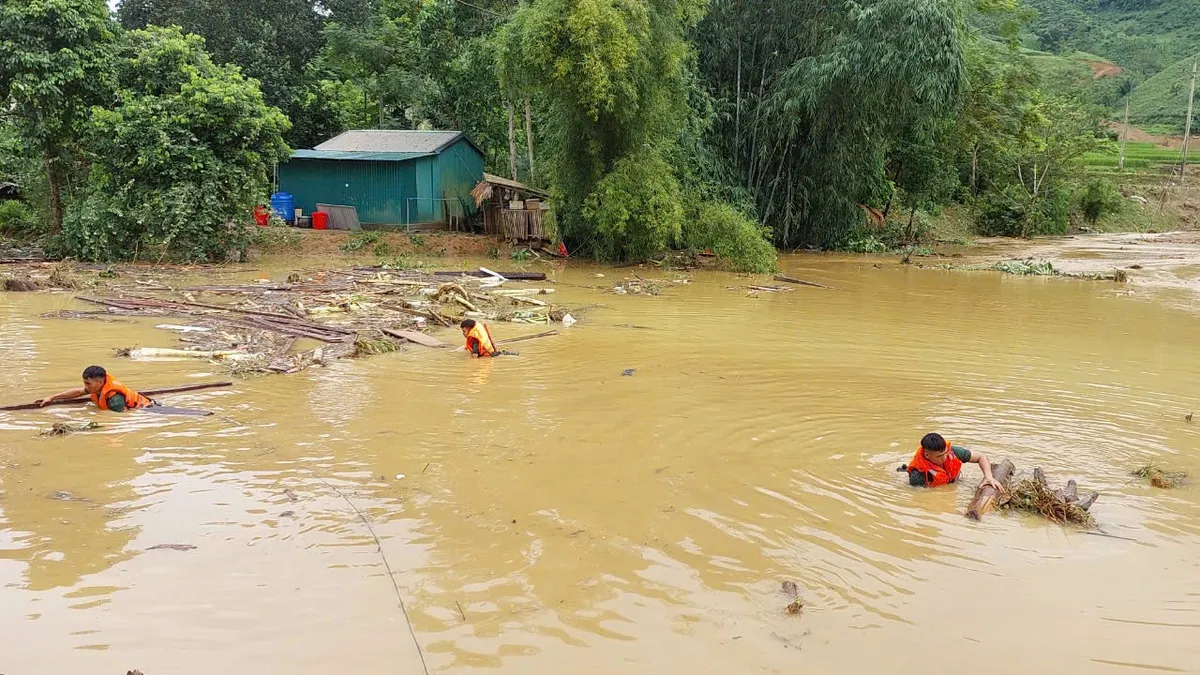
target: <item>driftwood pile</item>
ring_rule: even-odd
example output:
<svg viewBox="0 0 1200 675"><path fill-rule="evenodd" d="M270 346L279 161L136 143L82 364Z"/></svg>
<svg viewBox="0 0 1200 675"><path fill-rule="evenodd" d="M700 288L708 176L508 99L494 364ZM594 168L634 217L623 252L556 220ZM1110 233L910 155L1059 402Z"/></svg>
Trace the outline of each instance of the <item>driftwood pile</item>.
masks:
<svg viewBox="0 0 1200 675"><path fill-rule="evenodd" d="M1078 493L1076 481L1072 479L1061 489L1052 489L1042 468L1034 468L1032 476L1014 482L1015 467L1011 461L1005 460L993 466L993 476L1006 490L1000 492L989 486L980 486L966 511L967 517L977 520L994 508L999 507L1036 513L1056 523L1072 523L1094 527L1094 521L1088 511L1100 494L1094 492L1081 498Z"/></svg>
<svg viewBox="0 0 1200 675"><path fill-rule="evenodd" d="M183 349L121 348L117 354L137 358L202 358L226 365L232 373L292 373L339 358L368 356L389 352L406 343L443 346L440 340L424 334L427 329L456 327L463 318L544 325L563 320L567 311L545 299L555 289L540 287L518 287L512 279L491 273L425 273L364 267L289 275L288 281L172 288L162 285L110 289L114 295L87 294L76 297L104 309L96 311L51 314L58 318L156 317L163 320L156 327L176 332ZM545 274L512 275L544 280Z"/></svg>

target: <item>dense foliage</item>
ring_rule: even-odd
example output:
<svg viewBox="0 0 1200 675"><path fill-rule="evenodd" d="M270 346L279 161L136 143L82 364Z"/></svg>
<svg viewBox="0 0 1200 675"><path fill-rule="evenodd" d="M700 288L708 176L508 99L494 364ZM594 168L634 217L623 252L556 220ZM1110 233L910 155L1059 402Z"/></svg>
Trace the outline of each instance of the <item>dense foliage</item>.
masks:
<svg viewBox="0 0 1200 675"><path fill-rule="evenodd" d="M61 242L64 251L87 260L110 260L165 248L184 259L217 259L245 242L247 214L267 191L270 166L289 155L282 138L289 125L282 112L266 105L256 85L242 76L234 66L216 66L205 51L202 38L183 35L177 27L125 32L116 47L113 103L108 107L95 109L84 133L91 166L87 193L68 218Z"/></svg>
<svg viewBox="0 0 1200 675"><path fill-rule="evenodd" d="M47 234L62 253L96 260L155 254L187 259L222 258L244 245L249 208L267 198L270 167L292 147L309 147L348 128L461 129L486 150L487 170L542 186L552 193L557 231L572 252L610 260L646 260L670 248L711 249L738 270L764 272L775 268L774 247L842 247L870 251L918 242L948 204L983 233L1017 236L1061 232L1113 212L1115 188L1087 174L1081 162L1105 134L1099 122L1129 101L1135 121L1180 124L1190 56L1200 51L1200 4L1191 0L1005 0L523 0L123 0L112 15L104 0L6 0L0 7L0 179L21 182L26 202L5 208L0 229Z"/></svg>

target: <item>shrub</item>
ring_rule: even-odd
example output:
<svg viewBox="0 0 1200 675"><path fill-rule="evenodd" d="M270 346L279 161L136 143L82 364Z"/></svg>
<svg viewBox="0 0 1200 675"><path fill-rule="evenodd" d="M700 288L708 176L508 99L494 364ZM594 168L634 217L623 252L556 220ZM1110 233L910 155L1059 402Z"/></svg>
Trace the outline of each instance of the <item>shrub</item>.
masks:
<svg viewBox="0 0 1200 675"><path fill-rule="evenodd" d="M16 237L25 237L37 235L41 230L39 219L32 209L24 202L12 200L0 201L0 235Z"/></svg>
<svg viewBox="0 0 1200 675"><path fill-rule="evenodd" d="M379 231L360 231L353 235L347 241L340 245L340 250L345 253L356 253L379 242L382 236Z"/></svg>
<svg viewBox="0 0 1200 675"><path fill-rule="evenodd" d="M770 232L729 205L722 202L705 202L700 207L696 217L685 222L682 229L683 247L695 249L711 249L732 271L766 273L777 270L777 254L770 240Z"/></svg>
<svg viewBox="0 0 1200 675"><path fill-rule="evenodd" d="M996 191L990 191L981 196L977 203L979 208L976 224L977 233L986 236L1021 237L1039 235L1065 234L1069 227L1070 194L1064 189L1049 192L1036 204L1031 207L1026 196L1017 187Z"/></svg>
<svg viewBox="0 0 1200 675"><path fill-rule="evenodd" d="M581 215L595 227L597 257L613 261L645 260L662 251L680 237L683 217L680 187L671 167L657 153L642 153L628 156L618 161L611 172L598 182L595 189L585 200Z"/></svg>
<svg viewBox="0 0 1200 675"><path fill-rule="evenodd" d="M1122 196L1115 186L1109 181L1097 178L1092 180L1080 190L1078 198L1079 209L1085 221L1093 227L1104 216L1119 213L1124 203Z"/></svg>

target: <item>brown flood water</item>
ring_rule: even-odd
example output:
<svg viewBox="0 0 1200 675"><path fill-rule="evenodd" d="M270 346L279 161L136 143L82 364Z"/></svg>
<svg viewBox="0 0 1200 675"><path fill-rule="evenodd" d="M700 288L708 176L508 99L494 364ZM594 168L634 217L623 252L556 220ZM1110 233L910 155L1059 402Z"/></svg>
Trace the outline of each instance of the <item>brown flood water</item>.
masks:
<svg viewBox="0 0 1200 675"><path fill-rule="evenodd" d="M786 272L837 287L749 298L732 275L704 274L657 297L612 296L581 286L611 283L622 271L579 267L558 273L558 301L603 304L558 337L519 344L520 357L478 363L457 352L418 349L168 398L170 404L213 409L207 419L106 415L84 408L0 414L0 669L6 673L320 673L421 673L420 660L380 553L357 508L377 534L431 673L930 673L955 665L974 674L1200 671L1200 485L1159 492L1129 477L1130 470L1151 460L1200 475L1200 424L1182 419L1197 406L1200 316L1107 283L906 268L859 259L797 257L783 261ZM117 346L173 346L172 337L147 322L111 324L39 318L45 310L77 306L68 294L0 294L3 398L23 400L72 385L85 364L106 363L127 383L148 388L216 376L206 363L117 361L110 353ZM970 466L956 488L911 490L894 470L931 429L961 444L1103 493L1092 512L1106 531L1130 540L1092 536L1029 517L994 514L977 524L961 517L980 475ZM102 431L40 439L36 432L60 419L101 421ZM781 580L796 580L806 605L802 616L784 614ZM501 337L536 331L537 327L499 325ZM195 550L147 550L158 544L192 544Z"/></svg>

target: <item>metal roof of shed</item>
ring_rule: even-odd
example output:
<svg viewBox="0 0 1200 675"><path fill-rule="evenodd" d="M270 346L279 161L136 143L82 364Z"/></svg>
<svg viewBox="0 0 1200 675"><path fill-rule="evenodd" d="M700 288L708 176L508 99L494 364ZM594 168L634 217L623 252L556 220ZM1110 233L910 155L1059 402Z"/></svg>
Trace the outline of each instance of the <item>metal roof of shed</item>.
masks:
<svg viewBox="0 0 1200 675"><path fill-rule="evenodd" d="M311 150L297 150L292 153L292 158L309 159L318 159L352 161L381 161L400 162L436 154L432 152L379 152L357 151Z"/></svg>
<svg viewBox="0 0 1200 675"><path fill-rule="evenodd" d="M482 154L481 150L460 131L385 130L350 130L316 146L316 151L404 153L414 153L425 154L438 153L459 140L464 138Z"/></svg>

